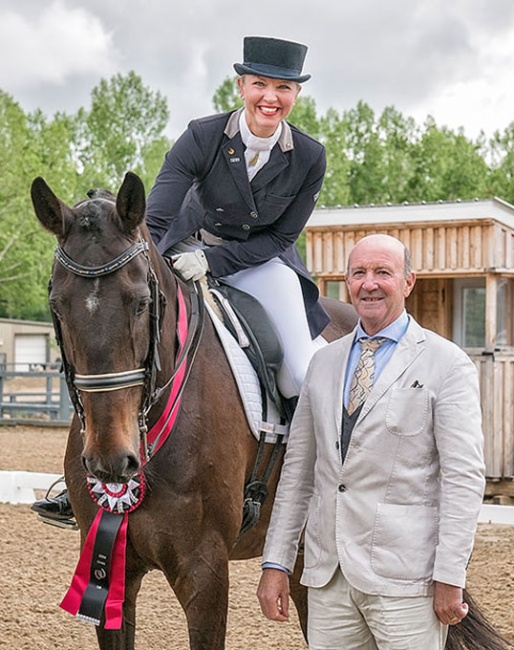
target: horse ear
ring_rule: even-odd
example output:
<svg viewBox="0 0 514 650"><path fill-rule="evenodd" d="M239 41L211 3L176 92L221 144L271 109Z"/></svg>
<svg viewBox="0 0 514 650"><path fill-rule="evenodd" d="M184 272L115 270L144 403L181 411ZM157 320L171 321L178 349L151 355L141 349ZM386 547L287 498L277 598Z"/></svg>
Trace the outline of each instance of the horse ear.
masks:
<svg viewBox="0 0 514 650"><path fill-rule="evenodd" d="M42 177L36 177L32 183L31 188L31 197L36 216L45 229L49 231L59 238L63 238L65 231L66 217L69 213L69 208L56 196Z"/></svg>
<svg viewBox="0 0 514 650"><path fill-rule="evenodd" d="M127 172L117 196L116 205L117 211L126 232L130 233L144 220L146 207L145 192L144 186L139 176L131 172Z"/></svg>

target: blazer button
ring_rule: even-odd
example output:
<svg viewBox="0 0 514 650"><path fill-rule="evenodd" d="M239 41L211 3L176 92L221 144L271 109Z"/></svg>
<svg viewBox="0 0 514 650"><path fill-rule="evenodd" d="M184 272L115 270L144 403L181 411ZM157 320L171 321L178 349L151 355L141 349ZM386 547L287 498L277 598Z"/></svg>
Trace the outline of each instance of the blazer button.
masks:
<svg viewBox="0 0 514 650"><path fill-rule="evenodd" d="M253 219L257 219L258 217L258 213L255 211L251 211L250 213L250 217Z"/></svg>
<svg viewBox="0 0 514 650"><path fill-rule="evenodd" d="M242 227L243 230L247 231L251 229L251 226L248 224L243 224Z"/></svg>
<svg viewBox="0 0 514 650"><path fill-rule="evenodd" d="M346 488L344 484L340 484L338 487L338 491L342 493L346 491Z"/></svg>

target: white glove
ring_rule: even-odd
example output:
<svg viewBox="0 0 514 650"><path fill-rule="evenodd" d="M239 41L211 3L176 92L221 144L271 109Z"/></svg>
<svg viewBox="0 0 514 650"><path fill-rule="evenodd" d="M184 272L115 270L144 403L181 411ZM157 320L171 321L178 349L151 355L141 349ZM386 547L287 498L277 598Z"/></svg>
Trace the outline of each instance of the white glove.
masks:
<svg viewBox="0 0 514 650"><path fill-rule="evenodd" d="M192 280L196 281L203 277L209 270L208 262L202 249L199 249L193 252L188 252L172 256L173 267L185 281Z"/></svg>

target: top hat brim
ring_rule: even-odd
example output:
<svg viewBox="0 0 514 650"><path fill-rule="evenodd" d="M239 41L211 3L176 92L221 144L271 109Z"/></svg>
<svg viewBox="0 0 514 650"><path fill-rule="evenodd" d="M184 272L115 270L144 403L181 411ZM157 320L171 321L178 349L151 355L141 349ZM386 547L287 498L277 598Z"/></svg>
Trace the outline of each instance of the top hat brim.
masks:
<svg viewBox="0 0 514 650"><path fill-rule="evenodd" d="M302 83L310 79L312 75L308 74L300 75L289 69L280 67L262 64L244 64L235 63L233 66L237 74L240 75L248 74L265 77L276 79L280 79L288 81L294 81L298 83Z"/></svg>

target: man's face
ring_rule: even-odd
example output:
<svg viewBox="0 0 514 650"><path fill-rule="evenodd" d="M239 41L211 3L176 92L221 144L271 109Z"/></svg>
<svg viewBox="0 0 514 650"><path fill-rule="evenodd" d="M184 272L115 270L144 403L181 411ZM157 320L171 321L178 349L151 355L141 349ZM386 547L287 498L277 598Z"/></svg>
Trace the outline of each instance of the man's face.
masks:
<svg viewBox="0 0 514 650"><path fill-rule="evenodd" d="M398 240L387 236L376 235L362 240L355 246L350 255L349 266L346 281L352 302L361 320L363 328L368 335L373 335L390 324L399 317L405 306L405 300L412 290L415 282L415 276L412 272L407 278L404 272L404 248Z"/></svg>

